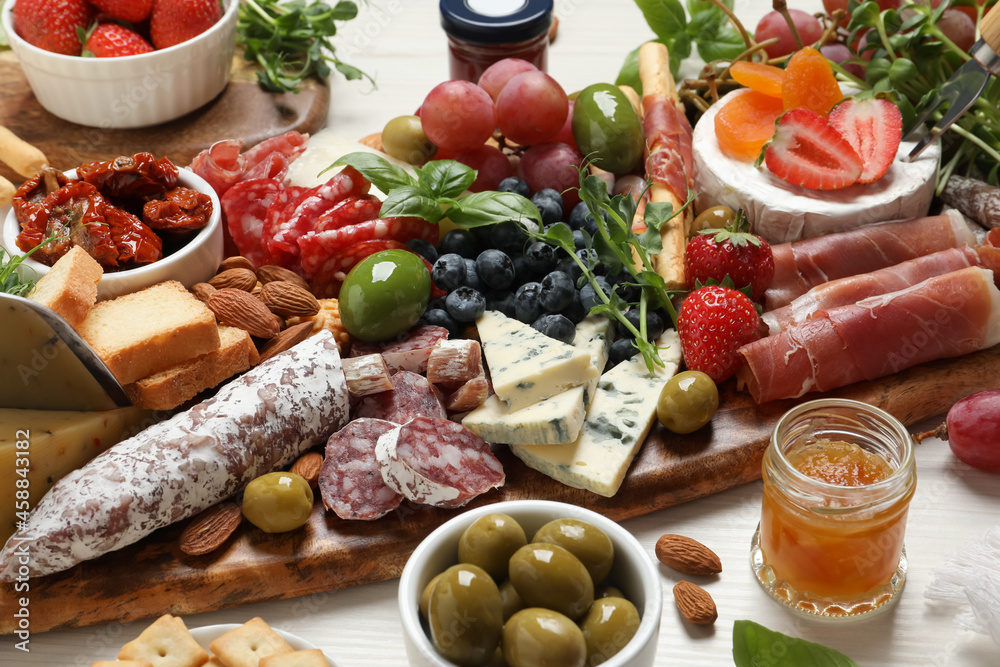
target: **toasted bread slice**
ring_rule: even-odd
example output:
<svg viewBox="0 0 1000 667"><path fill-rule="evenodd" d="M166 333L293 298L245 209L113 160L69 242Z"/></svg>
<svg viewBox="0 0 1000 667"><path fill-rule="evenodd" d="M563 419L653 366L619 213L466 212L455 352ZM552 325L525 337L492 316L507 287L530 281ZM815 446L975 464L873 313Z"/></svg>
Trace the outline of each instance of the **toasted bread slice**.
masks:
<svg viewBox="0 0 1000 667"><path fill-rule="evenodd" d="M81 246L74 246L71 250L58 260L30 291L27 298L46 306L57 313L75 328L82 322L97 301L97 286L103 275L103 268Z"/></svg>

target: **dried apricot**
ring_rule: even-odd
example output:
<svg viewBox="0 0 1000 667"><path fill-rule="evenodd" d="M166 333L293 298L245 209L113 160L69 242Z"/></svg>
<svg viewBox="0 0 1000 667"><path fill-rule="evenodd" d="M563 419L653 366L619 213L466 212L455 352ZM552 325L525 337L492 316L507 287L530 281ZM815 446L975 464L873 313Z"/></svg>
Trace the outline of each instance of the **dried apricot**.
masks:
<svg viewBox="0 0 1000 667"><path fill-rule="evenodd" d="M730 74L738 83L753 90L771 96L780 98L782 94L782 86L785 74L784 70L777 67L760 63L744 61L736 61L730 67Z"/></svg>
<svg viewBox="0 0 1000 667"><path fill-rule="evenodd" d="M746 162L753 162L758 156L763 146L773 135L775 121L784 110L781 99L752 90L747 90L725 104L715 116L715 130L720 149L727 156Z"/></svg>
<svg viewBox="0 0 1000 667"><path fill-rule="evenodd" d="M820 52L810 47L805 47L792 56L786 67L782 89L782 98L785 110L798 109L807 109L825 115L829 113L831 108L844 97L830 65Z"/></svg>

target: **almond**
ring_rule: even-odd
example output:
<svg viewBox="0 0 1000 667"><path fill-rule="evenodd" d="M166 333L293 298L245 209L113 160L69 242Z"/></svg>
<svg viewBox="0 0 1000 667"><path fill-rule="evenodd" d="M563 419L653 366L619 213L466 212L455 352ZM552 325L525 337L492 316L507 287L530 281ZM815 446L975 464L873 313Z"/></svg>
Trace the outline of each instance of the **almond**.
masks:
<svg viewBox="0 0 1000 667"><path fill-rule="evenodd" d="M257 283L256 275L252 271L245 268L232 268L223 271L209 280L209 284L218 289L229 288L250 292Z"/></svg>
<svg viewBox="0 0 1000 667"><path fill-rule="evenodd" d="M300 276L296 273L283 267L275 265L266 265L261 267L257 271L258 279L263 283L279 281L287 281L298 285L304 289L308 290L310 285Z"/></svg>
<svg viewBox="0 0 1000 667"><path fill-rule="evenodd" d="M274 356L289 349L308 337L312 331L312 321L290 326L266 343L260 351L260 362L264 362Z"/></svg>
<svg viewBox="0 0 1000 667"><path fill-rule="evenodd" d="M688 581L680 581L674 586L673 591L675 602L682 615L691 623L697 625L712 625L717 620L718 614L716 605L710 594L704 589Z"/></svg>
<svg viewBox="0 0 1000 667"><path fill-rule="evenodd" d="M225 258L220 264L217 273L220 273L226 270L234 268L243 268L251 271L255 271L255 267L251 261L245 257L237 255Z"/></svg>
<svg viewBox="0 0 1000 667"><path fill-rule="evenodd" d="M693 575L706 575L717 574L722 571L721 559L712 550L694 539L685 536L673 534L664 534L658 540L655 546L655 552L659 561L665 565L684 574Z"/></svg>
<svg viewBox="0 0 1000 667"><path fill-rule="evenodd" d="M207 302L212 293L216 291L215 287L208 283L197 283L190 288L193 295L201 301L207 304Z"/></svg>
<svg viewBox="0 0 1000 667"><path fill-rule="evenodd" d="M274 313L283 317L307 316L314 315L319 311L320 305L318 301L312 293L298 285L287 281L264 282L260 296L264 304Z"/></svg>
<svg viewBox="0 0 1000 667"><path fill-rule="evenodd" d="M222 545L238 527L242 520L242 515L240 506L233 502L222 502L205 510L194 518L183 531L180 537L180 548L182 552L191 555L202 555L213 551Z"/></svg>
<svg viewBox="0 0 1000 667"><path fill-rule="evenodd" d="M273 337L279 333L279 327L273 315L263 303L248 292L230 288L217 289L210 297L207 304L222 324L243 329L253 336L268 339Z"/></svg>
<svg viewBox="0 0 1000 667"><path fill-rule="evenodd" d="M289 472L300 475L313 487L317 486L324 459L323 455L317 452L310 452L303 455L293 463Z"/></svg>

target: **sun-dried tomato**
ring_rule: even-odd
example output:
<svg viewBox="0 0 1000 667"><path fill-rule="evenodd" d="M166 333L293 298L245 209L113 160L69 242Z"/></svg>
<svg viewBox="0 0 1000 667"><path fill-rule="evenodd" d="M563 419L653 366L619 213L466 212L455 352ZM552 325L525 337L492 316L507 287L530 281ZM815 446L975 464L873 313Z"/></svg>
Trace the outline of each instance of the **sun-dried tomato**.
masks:
<svg viewBox="0 0 1000 667"><path fill-rule="evenodd" d="M177 186L178 168L166 157L157 159L149 152L141 152L131 156L121 156L107 162L94 162L82 165L77 170L78 175L85 181L98 187L104 195L113 199L145 199L154 198Z"/></svg>
<svg viewBox="0 0 1000 667"><path fill-rule="evenodd" d="M110 227L112 237L117 247L118 261L122 263L131 262L138 264L146 264L159 260L162 256L162 241L159 236L136 216L105 201L103 207L103 212L107 223Z"/></svg>
<svg viewBox="0 0 1000 667"><path fill-rule="evenodd" d="M50 167L46 167L23 183L16 191L12 201L12 206L16 217L22 229L27 227L44 228L49 213L42 205L46 197L70 182L68 178L60 172Z"/></svg>
<svg viewBox="0 0 1000 667"><path fill-rule="evenodd" d="M94 186L84 182L73 182L47 195L39 206L46 214L36 216L26 225L22 224L22 231L17 238L17 245L23 251L27 252L49 237L55 235L55 239L34 252L31 258L51 266L74 245L80 245L100 263L110 267L117 266L118 251L105 217L107 203Z"/></svg>
<svg viewBox="0 0 1000 667"><path fill-rule="evenodd" d="M184 233L196 231L207 224L213 210L211 198L207 195L186 187L178 187L164 193L163 198L147 201L143 207L143 221L152 229Z"/></svg>

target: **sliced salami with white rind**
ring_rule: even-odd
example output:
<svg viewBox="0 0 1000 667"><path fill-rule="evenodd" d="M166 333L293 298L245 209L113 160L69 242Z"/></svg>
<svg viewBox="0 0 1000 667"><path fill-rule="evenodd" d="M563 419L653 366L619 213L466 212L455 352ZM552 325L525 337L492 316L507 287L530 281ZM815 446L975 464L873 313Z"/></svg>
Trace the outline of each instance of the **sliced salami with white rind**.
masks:
<svg viewBox="0 0 1000 667"><path fill-rule="evenodd" d="M343 363L348 388L352 397L358 398L392 390L394 386L389 371L380 353L361 356L344 358Z"/></svg>
<svg viewBox="0 0 1000 667"><path fill-rule="evenodd" d="M418 417L380 437L375 451L383 479L387 485L413 502L445 508L461 507L479 495L504 484L505 476L502 465L492 453L487 442L461 425L447 420Z"/></svg>
<svg viewBox="0 0 1000 667"><path fill-rule="evenodd" d="M400 371L391 376L393 390L362 397L355 408L355 418L373 418L403 424L417 417L447 418L447 414L440 391L421 375L407 371Z"/></svg>
<svg viewBox="0 0 1000 667"><path fill-rule="evenodd" d="M402 495L387 486L380 473L380 467L375 456L375 450L379 437L399 426L384 420L363 418L355 420L330 437L326 446L324 462L319 479L319 486L324 506L343 520L375 520L396 509L402 501Z"/></svg>
<svg viewBox="0 0 1000 667"><path fill-rule="evenodd" d="M434 384L439 384L452 389L456 388L475 378L483 372L483 367L481 347L479 341L468 339L445 339L439 341L431 351L429 356L427 370L427 379Z"/></svg>
<svg viewBox="0 0 1000 667"><path fill-rule="evenodd" d="M429 356L438 341L448 339L448 329L431 325L423 325L409 330L393 341L374 342L356 341L352 346L350 356L361 356L374 353L381 353L391 373L403 370L422 374L426 372Z"/></svg>

